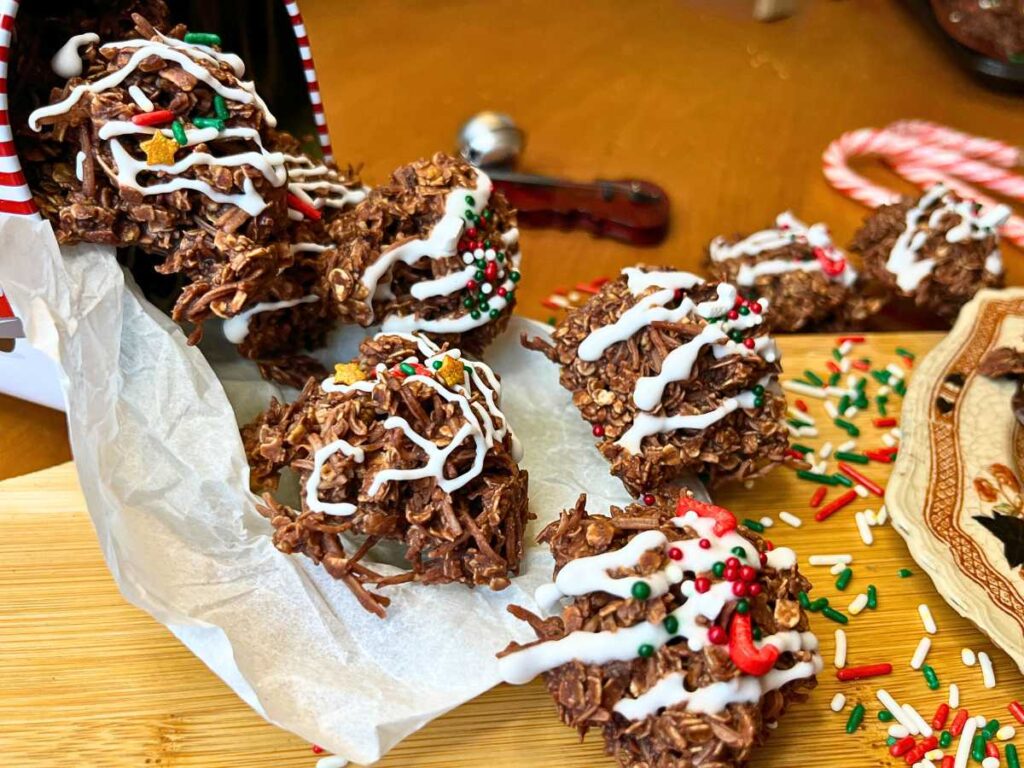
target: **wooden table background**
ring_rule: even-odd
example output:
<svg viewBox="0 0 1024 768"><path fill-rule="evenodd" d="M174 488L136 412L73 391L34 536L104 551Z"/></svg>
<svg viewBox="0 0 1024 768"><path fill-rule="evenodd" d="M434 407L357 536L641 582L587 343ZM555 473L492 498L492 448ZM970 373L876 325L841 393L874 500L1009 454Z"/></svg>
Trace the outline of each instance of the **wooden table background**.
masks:
<svg viewBox="0 0 1024 768"><path fill-rule="evenodd" d="M754 23L749 3L736 0L489 0L302 0L339 160L363 164L366 180L377 183L397 164L452 146L460 121L481 108L509 111L530 134L522 169L577 178L645 177L657 181L673 196L674 229L662 247L644 251L574 233L526 231L520 312L544 319L539 300L552 289L642 260L697 269L704 244L715 234L760 229L782 208L830 224L839 244L845 244L863 216L863 209L832 191L820 176L820 151L842 131L916 116L1012 141L1024 130L1019 99L985 91L958 70L897 3L876 0L812 0L797 17L775 24ZM309 766L312 757L299 740L262 723L159 625L121 600L103 564L69 464L0 486L0 593L0 763L32 768L66 760L84 766ZM447 716L396 749L384 765L429 766L498 765L603 765L596 739L576 748L572 731L559 727L537 683L524 690L502 687ZM891 637L891 656L906 659L917 643L916 596L928 594L943 630L937 647L940 675L955 662L961 643L983 647L977 632L940 603L924 576L894 583L891 572L908 559L900 539L888 529L870 555L871 567L887 585L881 600L901 605L858 622L850 632L853 661L869 660L874 637ZM0 396L0 479L66 462L69 453L61 415ZM761 766L812 763L807 739L786 736L827 725L828 758L853 766L879 765L878 733L844 738L826 707L832 682L785 724ZM807 494L781 473L754 494L726 494L751 512L773 512ZM822 341L794 338L786 343L789 356L814 361ZM996 653L1002 694L1023 693L1004 655ZM903 672L893 690L921 695L919 675ZM1024 278L1018 251L1006 251L1010 283ZM801 544L801 532L780 531L779 542ZM900 187L896 179L874 169L869 175ZM921 350L935 341L924 335L912 341ZM964 685L976 703L982 688Z"/></svg>

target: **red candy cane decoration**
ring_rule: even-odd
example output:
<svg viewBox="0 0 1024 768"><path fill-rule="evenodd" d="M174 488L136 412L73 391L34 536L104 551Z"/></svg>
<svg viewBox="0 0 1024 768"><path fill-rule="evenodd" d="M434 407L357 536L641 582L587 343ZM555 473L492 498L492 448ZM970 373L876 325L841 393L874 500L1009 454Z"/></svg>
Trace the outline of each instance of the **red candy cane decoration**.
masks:
<svg viewBox="0 0 1024 768"><path fill-rule="evenodd" d="M1008 197L1024 200L1024 177L1011 170L1021 165L1024 158L1020 149L992 139L976 137L927 121L901 121L882 129L865 128L846 133L830 144L823 155L823 171L830 184L849 197L872 208L898 201L900 194L871 182L850 168L849 158L877 155L900 176L923 189L942 182L959 196L990 206L997 203L971 185L975 184ZM1001 230L1003 237L1019 245L1024 245L1024 218L1013 214Z"/></svg>

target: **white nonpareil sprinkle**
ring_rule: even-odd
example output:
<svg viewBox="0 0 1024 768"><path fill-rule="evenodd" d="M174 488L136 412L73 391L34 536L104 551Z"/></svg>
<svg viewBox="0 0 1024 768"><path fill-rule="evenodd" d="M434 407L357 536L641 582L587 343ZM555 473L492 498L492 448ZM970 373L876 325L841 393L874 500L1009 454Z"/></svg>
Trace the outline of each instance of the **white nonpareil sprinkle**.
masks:
<svg viewBox="0 0 1024 768"><path fill-rule="evenodd" d="M745 490L751 490L754 486L754 481L748 479L743 482L743 486Z"/></svg>
<svg viewBox="0 0 1024 768"><path fill-rule="evenodd" d="M928 636L924 636L920 641L910 663L911 668L918 671L923 665L931 648L931 640Z"/></svg>
<svg viewBox="0 0 1024 768"><path fill-rule="evenodd" d="M974 719L979 729L983 729L987 724L986 718L982 715L977 715Z"/></svg>
<svg viewBox="0 0 1024 768"><path fill-rule="evenodd" d="M884 385L877 390L877 395L883 397L888 395L891 391L890 386Z"/></svg>
<svg viewBox="0 0 1024 768"><path fill-rule="evenodd" d="M849 564L854 560L851 554L817 554L809 556L809 564L812 566L832 566L838 563Z"/></svg>
<svg viewBox="0 0 1024 768"><path fill-rule="evenodd" d="M857 615L863 611L866 607L868 602L868 598L866 594L860 593L852 600L847 609L849 614L853 615Z"/></svg>
<svg viewBox="0 0 1024 768"><path fill-rule="evenodd" d="M853 344L850 340L846 340L840 345L839 349L840 355L845 357L847 355L851 352L853 348Z"/></svg>
<svg viewBox="0 0 1024 768"><path fill-rule="evenodd" d="M759 521L763 527L767 528L771 528L774 524L774 520L767 516L762 516Z"/></svg>
<svg viewBox="0 0 1024 768"><path fill-rule="evenodd" d="M348 761L339 756L327 756L318 760L316 764L316 768L343 768L347 765Z"/></svg>
<svg viewBox="0 0 1024 768"><path fill-rule="evenodd" d="M807 423L813 426L816 422L814 418L808 414L792 406L788 406L788 411L791 416L796 419Z"/></svg>
<svg viewBox="0 0 1024 768"><path fill-rule="evenodd" d="M829 386L825 388L826 394L841 398L845 396L852 398L856 398L857 394L855 391L833 386Z"/></svg>
<svg viewBox="0 0 1024 768"><path fill-rule="evenodd" d="M976 663L977 659L975 652L971 648L965 647L961 651L961 657L963 664L969 667L973 667Z"/></svg>
<svg viewBox="0 0 1024 768"><path fill-rule="evenodd" d="M840 629L835 629L835 652L834 665L838 670L846 666L847 654L847 638L844 630Z"/></svg>
<svg viewBox="0 0 1024 768"><path fill-rule="evenodd" d="M926 753L924 757L931 761L937 760L941 760L944 755L942 749L936 748Z"/></svg>
<svg viewBox="0 0 1024 768"><path fill-rule="evenodd" d="M883 525L888 521L888 515L887 508L883 505L879 510L877 519L878 521L877 525Z"/></svg>
<svg viewBox="0 0 1024 768"><path fill-rule="evenodd" d="M846 452L853 451L857 446L856 440L848 440L837 447L837 452Z"/></svg>
<svg viewBox="0 0 1024 768"><path fill-rule="evenodd" d="M937 633L937 627L930 610L927 604L923 603L919 605L918 609L924 628L928 634L933 635Z"/></svg>
<svg viewBox="0 0 1024 768"><path fill-rule="evenodd" d="M897 427L890 430L890 434L898 440L902 440L902 434L901 429Z"/></svg>
<svg viewBox="0 0 1024 768"><path fill-rule="evenodd" d="M813 427L801 427L797 430L798 436L803 437L816 437L820 434L817 429Z"/></svg>
<svg viewBox="0 0 1024 768"><path fill-rule="evenodd" d="M978 727L973 718L968 718L961 733L955 757L954 768L967 768L968 762L970 755L972 743Z"/></svg>
<svg viewBox="0 0 1024 768"><path fill-rule="evenodd" d="M846 699L845 695L841 692L835 694L830 704L830 707L833 712L840 712L845 707Z"/></svg>
<svg viewBox="0 0 1024 768"><path fill-rule="evenodd" d="M886 447L896 447L897 443L896 439L887 433L881 436L881 440Z"/></svg>
<svg viewBox="0 0 1024 768"><path fill-rule="evenodd" d="M978 661L982 671L984 686L988 689L996 687L996 678L992 662L989 656L985 651L978 653Z"/></svg>
<svg viewBox="0 0 1024 768"><path fill-rule="evenodd" d="M895 377L899 379L903 379L905 375L904 371L900 368L894 363L890 363L886 366L886 370Z"/></svg>
<svg viewBox="0 0 1024 768"><path fill-rule="evenodd" d="M948 705L949 705L951 709L955 709L959 707L960 703L960 693L958 685L955 683L951 683L949 687Z"/></svg>
<svg viewBox="0 0 1024 768"><path fill-rule="evenodd" d="M914 764L913 768L937 768L937 766L929 759L926 757Z"/></svg>
<svg viewBox="0 0 1024 768"><path fill-rule="evenodd" d="M907 729L909 735L918 735L919 731L916 722L908 716L907 712L903 708L892 696L889 692L884 689L880 689L876 692L876 696L882 704L893 716L900 725Z"/></svg>
<svg viewBox="0 0 1024 768"><path fill-rule="evenodd" d="M877 517L875 512L871 509L867 509L863 511L864 517L866 521L869 526L873 526L877 525Z"/></svg>
<svg viewBox="0 0 1024 768"><path fill-rule="evenodd" d="M850 359L844 358L839 362L839 366L841 373L849 373L851 368L851 364Z"/></svg>
<svg viewBox="0 0 1024 768"><path fill-rule="evenodd" d="M827 396L826 389L819 387L815 387L798 381L786 380L781 383L783 389L807 396L823 399Z"/></svg>
<svg viewBox="0 0 1024 768"><path fill-rule="evenodd" d="M859 511L855 513L855 519L859 534L863 543L869 547L874 543L873 534L865 516L864 512Z"/></svg>
<svg viewBox="0 0 1024 768"><path fill-rule="evenodd" d="M843 417L846 419L852 419L856 417L859 412L855 406L849 406L843 413Z"/></svg>
<svg viewBox="0 0 1024 768"><path fill-rule="evenodd" d="M1007 724L998 729L996 733L996 738L1001 741L1008 741L1014 738L1016 734L1016 730L1014 726Z"/></svg>
<svg viewBox="0 0 1024 768"><path fill-rule="evenodd" d="M826 442L819 448L818 455L823 459L827 459L831 455L833 447L831 442ZM828 405L826 402L826 406Z"/></svg>
<svg viewBox="0 0 1024 768"><path fill-rule="evenodd" d="M933 729L916 710L911 704L902 704L906 716L914 721L917 727L919 732L923 737L927 738L933 735Z"/></svg>
<svg viewBox="0 0 1024 768"><path fill-rule="evenodd" d="M828 416L833 420L839 417L838 407L830 400L824 400L824 408Z"/></svg>
<svg viewBox="0 0 1024 768"><path fill-rule="evenodd" d="M988 756L982 760L981 764L982 768L1000 768L1000 759L996 757L992 756Z"/></svg>
<svg viewBox="0 0 1024 768"><path fill-rule="evenodd" d="M812 466L812 471L818 474L828 474L828 466L826 462L823 461L819 463Z"/></svg>
<svg viewBox="0 0 1024 768"><path fill-rule="evenodd" d="M794 528L798 528L802 526L802 520L795 515L787 511L779 511L779 519Z"/></svg>
<svg viewBox="0 0 1024 768"><path fill-rule="evenodd" d="M846 564L842 563L837 563L830 568L830 573L833 575L837 575L847 568Z"/></svg>
<svg viewBox="0 0 1024 768"><path fill-rule="evenodd" d="M857 483L859 484L855 484L854 489L855 492L859 498L868 498L869 492L867 488L861 484Z"/></svg>
<svg viewBox="0 0 1024 768"><path fill-rule="evenodd" d="M898 723L894 723L889 726L888 732L888 736L898 739L906 738L910 733L908 728Z"/></svg>

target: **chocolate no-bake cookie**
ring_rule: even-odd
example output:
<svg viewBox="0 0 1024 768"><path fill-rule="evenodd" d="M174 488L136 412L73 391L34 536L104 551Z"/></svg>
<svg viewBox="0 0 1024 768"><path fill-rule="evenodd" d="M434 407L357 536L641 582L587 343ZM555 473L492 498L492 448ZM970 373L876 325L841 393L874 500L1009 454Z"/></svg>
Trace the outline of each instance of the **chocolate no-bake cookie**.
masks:
<svg viewBox="0 0 1024 768"><path fill-rule="evenodd" d="M584 419L591 423L602 454L611 462L611 470L635 496L658 488L690 472L701 473L709 482L758 476L783 459L788 443L784 417L785 401L776 382L780 369L778 349L765 328L768 300L745 300L730 283L708 283L687 272L640 267L625 269L620 276L604 285L585 305L571 310L555 328L550 341L542 337L523 340L526 346L540 351L561 367L560 380Z"/></svg>
<svg viewBox="0 0 1024 768"><path fill-rule="evenodd" d="M456 582L502 590L519 568L528 513L526 471L519 468L520 447L500 407L500 384L488 366L462 357L460 350L437 346L421 335L381 333L363 342L358 359L338 366L334 377L320 382L311 378L294 404L275 402L242 432L254 489L273 491L285 466L298 472L302 491L299 509L294 509L265 494L263 512L273 523L275 545L285 553L302 552L348 585L366 609L383 616L389 598L366 589L410 581L432 584ZM383 577L366 564L365 556L380 540L402 541L411 571ZM364 537L360 544L348 537Z"/></svg>
<svg viewBox="0 0 1024 768"><path fill-rule="evenodd" d="M538 637L534 643L513 643L499 655L500 672L507 682L520 684L542 674L562 721L584 735L591 728L601 729L607 751L625 768L733 768L744 765L791 703L803 700L824 665L799 597L811 587L798 570L793 551L774 547L744 527L726 510L682 496L678 501L611 509L608 517L589 514L585 496L542 531L539 540L549 545L555 560L555 580L536 595L546 618L514 605L509 611L530 625Z"/></svg>

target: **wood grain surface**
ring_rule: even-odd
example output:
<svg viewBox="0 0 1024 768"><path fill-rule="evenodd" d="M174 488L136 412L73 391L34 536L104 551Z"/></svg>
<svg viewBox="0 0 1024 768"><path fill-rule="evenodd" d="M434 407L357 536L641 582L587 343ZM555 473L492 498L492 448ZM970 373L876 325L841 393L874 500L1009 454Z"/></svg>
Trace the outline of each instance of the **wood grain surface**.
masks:
<svg viewBox="0 0 1024 768"><path fill-rule="evenodd" d="M137 768L142 765L181 768L313 768L316 758L301 740L262 721L158 623L122 600L103 562L79 492L72 464L0 483L0 595L0 764L29 768L49 768L55 764L102 768ZM851 510L878 507L878 498L866 498L821 524L814 523L806 504L813 487L780 469L748 490L732 487L715 498L752 519L787 509L806 520L799 530L777 522L768 534L778 544L796 547L802 567L816 584L814 596L826 595L842 608L869 583L877 584L880 608L852 618L848 628L850 665L892 660L897 670L883 685L930 718L952 681L961 685L963 705L1004 721L1010 720L1005 708L1009 698L1024 698L1022 679L1007 657L943 603L926 576L897 577L899 567L914 567L901 538L889 527L875 529L876 542L869 550L859 542ZM537 682L523 687L502 686L438 719L394 749L380 764L389 768L527 768L554 764L583 768L615 764L603 755L597 733L580 745L573 731L560 725L543 685ZM837 683L832 666L835 624L815 615L812 626L821 638L826 667L811 701L795 708L754 762L756 768L825 764L860 768L899 764L884 752L885 728L875 719L874 683ZM922 601L930 605L940 629L928 660L936 669L944 688L932 693L908 663L923 632L916 608ZM793 335L781 343L790 370L822 369L824 338ZM880 362L888 361L898 343L920 354L938 342L937 333L908 336L877 335L860 351ZM855 577L846 594L837 593L827 569L806 566L810 553L853 553ZM844 734L845 714L831 714L827 705L838 689L869 707L864 729L852 736ZM994 692L983 689L980 671L960 664L961 647L989 651L995 663L1000 686ZM862 446L871 446L872 427L865 427ZM884 481L885 471L873 466L867 474ZM836 439L836 430L828 424L821 439Z"/></svg>

